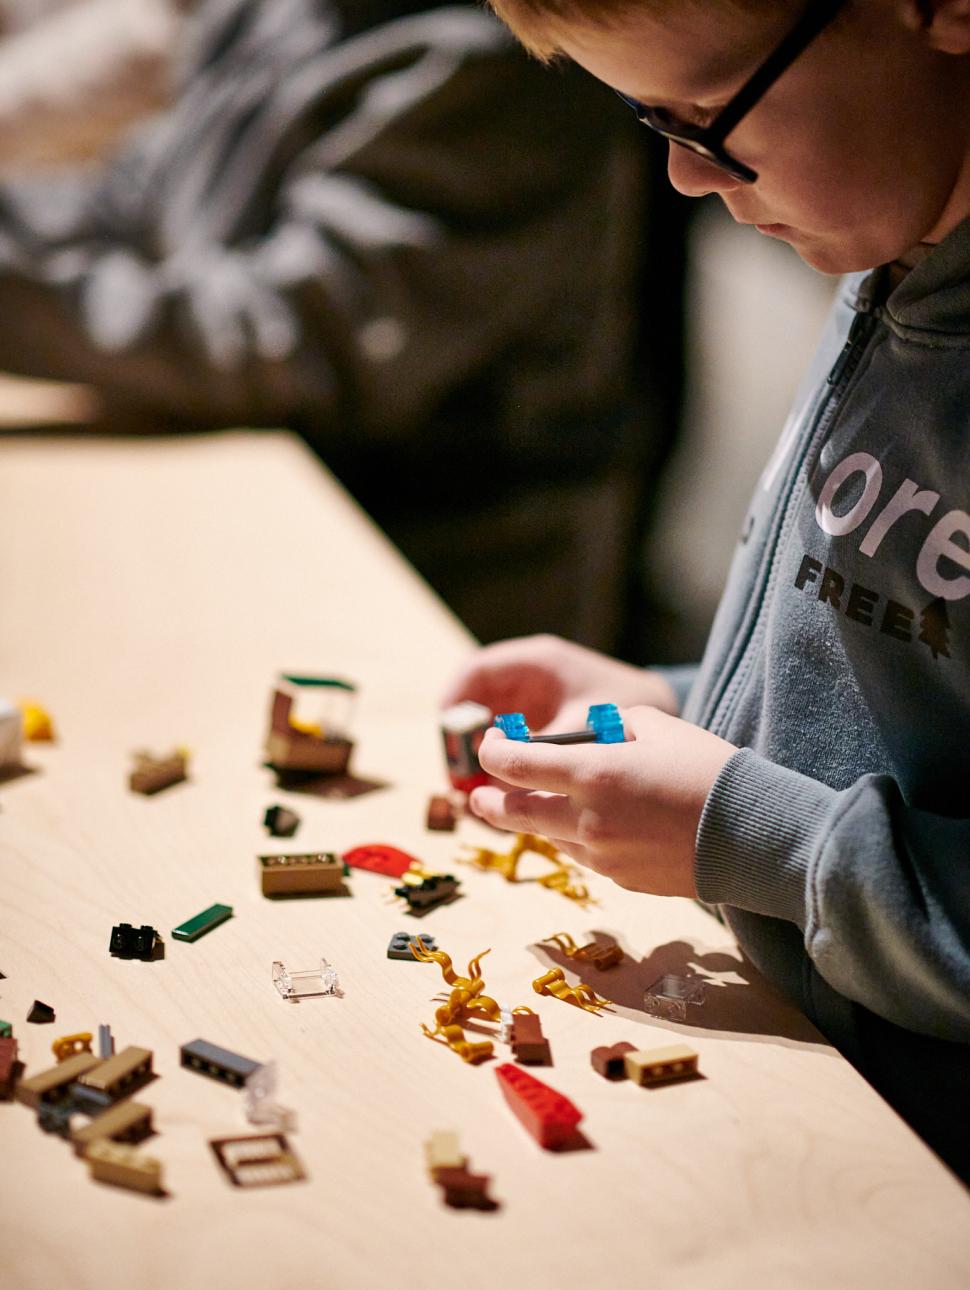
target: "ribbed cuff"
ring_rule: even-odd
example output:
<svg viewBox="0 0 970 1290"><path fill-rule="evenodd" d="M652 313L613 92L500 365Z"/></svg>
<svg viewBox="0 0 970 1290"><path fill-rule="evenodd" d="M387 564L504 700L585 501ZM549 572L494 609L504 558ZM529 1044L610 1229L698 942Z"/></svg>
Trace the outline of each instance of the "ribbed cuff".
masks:
<svg viewBox="0 0 970 1290"><path fill-rule="evenodd" d="M836 791L800 773L783 768L743 748L724 765L709 794L698 827L694 878L701 901L730 905L759 914L785 919L804 929L810 916L808 879L825 835L825 822L835 806Z"/></svg>
<svg viewBox="0 0 970 1290"><path fill-rule="evenodd" d="M664 679L673 689L678 705L678 715L683 713L689 695L699 672L699 664L693 663L678 665L662 665L649 668Z"/></svg>

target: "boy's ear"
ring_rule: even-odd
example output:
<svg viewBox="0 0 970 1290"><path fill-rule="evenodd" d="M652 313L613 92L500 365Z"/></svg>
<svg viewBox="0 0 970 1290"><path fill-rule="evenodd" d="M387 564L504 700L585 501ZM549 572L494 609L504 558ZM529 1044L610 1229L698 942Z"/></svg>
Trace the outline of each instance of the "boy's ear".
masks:
<svg viewBox="0 0 970 1290"><path fill-rule="evenodd" d="M941 52L958 55L970 53L970 0L907 0L910 22L912 26L923 30L933 47Z"/></svg>

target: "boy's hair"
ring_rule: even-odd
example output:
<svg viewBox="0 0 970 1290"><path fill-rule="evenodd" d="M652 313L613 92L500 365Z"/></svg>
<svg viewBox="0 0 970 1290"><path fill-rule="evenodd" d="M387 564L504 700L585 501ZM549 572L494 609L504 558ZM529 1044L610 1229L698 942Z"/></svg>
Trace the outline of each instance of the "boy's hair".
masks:
<svg viewBox="0 0 970 1290"><path fill-rule="evenodd" d="M487 0L495 13L513 32L528 51L543 62L549 62L562 52L561 39L570 28L580 26L608 29L637 10L661 12L674 6L702 8L716 6L750 10L765 9L777 4L777 0Z"/></svg>

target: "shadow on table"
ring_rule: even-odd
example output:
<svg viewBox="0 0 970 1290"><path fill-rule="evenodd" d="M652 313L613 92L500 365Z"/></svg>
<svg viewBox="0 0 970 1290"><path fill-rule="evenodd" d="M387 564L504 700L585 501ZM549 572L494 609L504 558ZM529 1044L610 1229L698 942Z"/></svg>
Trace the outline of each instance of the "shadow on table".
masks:
<svg viewBox="0 0 970 1290"><path fill-rule="evenodd" d="M613 1001L616 1012L623 1011L626 1020L652 1024L661 1019L664 1025L682 1033L716 1032L771 1037L786 1041L829 1046L812 1024L771 986L739 950L701 951L689 942L677 940L654 948L648 955L638 959L628 951L619 965L602 971L575 961L554 945L534 943L528 947L538 960L561 967L571 983L578 977L600 995ZM704 1004L687 1008L687 1019L683 1022L654 1017L643 1010L643 991L667 974L684 977L693 976L705 982ZM593 930L589 939L604 947L618 943L616 937L604 930Z"/></svg>

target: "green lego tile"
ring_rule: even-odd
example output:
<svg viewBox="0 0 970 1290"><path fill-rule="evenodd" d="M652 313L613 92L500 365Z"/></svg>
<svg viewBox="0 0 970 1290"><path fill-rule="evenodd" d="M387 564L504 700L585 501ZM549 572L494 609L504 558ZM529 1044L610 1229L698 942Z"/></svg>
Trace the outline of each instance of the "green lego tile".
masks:
<svg viewBox="0 0 970 1290"><path fill-rule="evenodd" d="M219 904L214 904L193 918L173 929L171 935L176 939L184 941L194 941L202 936L231 917L234 909L230 906Z"/></svg>
<svg viewBox="0 0 970 1290"><path fill-rule="evenodd" d="M0 1020L0 1038L11 1038L13 1033L12 1027L12 1023L4 1020Z"/></svg>

